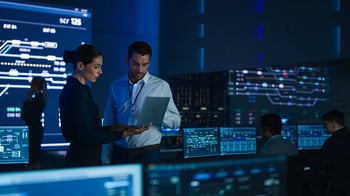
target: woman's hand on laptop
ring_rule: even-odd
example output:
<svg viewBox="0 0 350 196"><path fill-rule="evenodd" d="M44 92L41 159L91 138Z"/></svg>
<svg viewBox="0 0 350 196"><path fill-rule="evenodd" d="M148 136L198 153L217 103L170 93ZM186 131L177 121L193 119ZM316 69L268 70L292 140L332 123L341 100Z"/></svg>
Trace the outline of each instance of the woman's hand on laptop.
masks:
<svg viewBox="0 0 350 196"><path fill-rule="evenodd" d="M152 123L149 123L149 124L141 126L127 126L125 130L124 131L123 137L125 137L138 134L143 133L145 131L146 131L152 127Z"/></svg>

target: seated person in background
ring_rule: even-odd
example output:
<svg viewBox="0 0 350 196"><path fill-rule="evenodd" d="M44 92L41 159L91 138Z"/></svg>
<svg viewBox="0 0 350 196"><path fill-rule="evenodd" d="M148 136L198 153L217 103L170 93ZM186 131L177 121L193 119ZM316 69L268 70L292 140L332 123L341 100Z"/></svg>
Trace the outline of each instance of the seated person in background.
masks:
<svg viewBox="0 0 350 196"><path fill-rule="evenodd" d="M349 130L345 125L345 118L343 113L337 110L330 110L321 117L325 128L327 132L331 134L331 137L328 138L323 145L318 159L316 162L315 175L316 173L315 179L317 179L318 183L317 189L320 195L350 195L350 134Z"/></svg>
<svg viewBox="0 0 350 196"><path fill-rule="evenodd" d="M280 134L281 134L282 124L281 117L277 114L273 113L269 113L269 114L262 115L260 119L260 129L262 136L265 141L261 149L260 150L260 154L263 155L286 155L291 156L298 155L298 151L296 146L289 141L283 138Z"/></svg>

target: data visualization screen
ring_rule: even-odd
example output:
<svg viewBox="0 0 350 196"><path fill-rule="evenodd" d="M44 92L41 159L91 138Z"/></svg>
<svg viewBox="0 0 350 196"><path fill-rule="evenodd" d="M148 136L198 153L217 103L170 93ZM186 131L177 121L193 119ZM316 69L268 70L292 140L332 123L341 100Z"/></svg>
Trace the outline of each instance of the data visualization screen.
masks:
<svg viewBox="0 0 350 196"><path fill-rule="evenodd" d="M256 152L256 127L220 127L220 155L228 155L255 154Z"/></svg>
<svg viewBox="0 0 350 196"><path fill-rule="evenodd" d="M184 158L201 157L211 156L215 156L219 155L219 131L217 127L207 127L203 128L183 128L183 152Z"/></svg>
<svg viewBox="0 0 350 196"><path fill-rule="evenodd" d="M297 130L298 128L298 149L301 150L317 150L321 149L326 139L327 139L331 136L327 132L323 125L298 125Z"/></svg>
<svg viewBox="0 0 350 196"><path fill-rule="evenodd" d="M38 76L44 77L47 82L48 92L48 100L46 108L42 117L42 123L45 129L43 142L43 146L54 146L64 143L60 128L58 101L59 94L65 83L67 77L72 71L71 65L66 65L63 59L63 54L65 50L73 50L82 43L91 43L91 14L90 10L78 8L72 8L54 5L49 5L18 3L14 2L0 1L0 92L0 122L12 125L23 125L25 121L21 120L22 105L27 92L30 88L30 83L33 77Z"/></svg>
<svg viewBox="0 0 350 196"><path fill-rule="evenodd" d="M29 148L28 141L29 143L28 131L28 127L26 126L0 126L0 164L8 165L11 164L28 164L29 162Z"/></svg>
<svg viewBox="0 0 350 196"><path fill-rule="evenodd" d="M232 116L230 120L233 125L244 126L255 125L261 115L270 112L277 112L283 117L288 119L288 124L306 123L304 124L318 123L322 114L327 111L330 103L330 79L331 75L329 67L325 66L305 65L284 65L282 66L270 66L256 67L232 70L229 75L228 86L228 96L230 96L230 109Z"/></svg>
<svg viewBox="0 0 350 196"><path fill-rule="evenodd" d="M297 125L284 125L282 126L281 135L283 138L288 140L296 146L298 146L298 142L297 129Z"/></svg>
<svg viewBox="0 0 350 196"><path fill-rule="evenodd" d="M224 196L245 195L276 195L283 196L287 195L287 162L286 157L282 156L276 157L263 157L247 158L216 161L200 161L189 163L164 163L147 165L144 169L144 188L146 196L157 195L177 196L190 195L220 195Z"/></svg>
<svg viewBox="0 0 350 196"><path fill-rule="evenodd" d="M105 196L112 195L135 196L141 196L143 191L142 182L142 165L138 164L119 164L121 165L107 166L86 167L66 168L28 171L0 173L0 195L80 195L96 195Z"/></svg>
<svg viewBox="0 0 350 196"><path fill-rule="evenodd" d="M175 137L180 136L180 128L161 128L161 132L163 137Z"/></svg>

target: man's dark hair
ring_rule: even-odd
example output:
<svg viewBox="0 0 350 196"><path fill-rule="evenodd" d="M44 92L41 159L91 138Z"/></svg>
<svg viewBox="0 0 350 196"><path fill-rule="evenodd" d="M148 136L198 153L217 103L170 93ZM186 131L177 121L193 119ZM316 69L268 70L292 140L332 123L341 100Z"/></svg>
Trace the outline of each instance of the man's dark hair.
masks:
<svg viewBox="0 0 350 196"><path fill-rule="evenodd" d="M151 60L152 54L152 50L149 44L143 41L134 41L128 48L128 60L132 57L133 53L137 53L141 55L149 55L149 56Z"/></svg>
<svg viewBox="0 0 350 196"><path fill-rule="evenodd" d="M338 110L334 109L332 110L331 110L325 113L321 118L322 121L334 121L338 123L340 125L344 126L345 124L345 118L343 113Z"/></svg>
<svg viewBox="0 0 350 196"><path fill-rule="evenodd" d="M262 115L260 119L260 123L262 126L269 127L272 134L273 135L280 134L281 132L282 126L282 122L281 117L277 114L273 113L270 113Z"/></svg>

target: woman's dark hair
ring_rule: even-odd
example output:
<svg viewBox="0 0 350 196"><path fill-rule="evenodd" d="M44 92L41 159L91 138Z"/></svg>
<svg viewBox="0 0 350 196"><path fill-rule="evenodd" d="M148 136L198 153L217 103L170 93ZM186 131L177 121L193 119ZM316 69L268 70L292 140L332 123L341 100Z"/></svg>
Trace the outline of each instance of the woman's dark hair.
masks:
<svg viewBox="0 0 350 196"><path fill-rule="evenodd" d="M132 57L133 53L137 53L141 55L149 55L149 59L151 59L152 55L152 50L149 44L143 41L134 41L128 48L128 60Z"/></svg>
<svg viewBox="0 0 350 196"><path fill-rule="evenodd" d="M94 58L98 56L101 56L102 54L97 48L91 45L85 44L84 45L80 45L75 51L72 51L68 50L64 51L64 61L67 63L72 63L73 65L73 70L76 70L77 66L77 64L79 61L83 63L85 65L91 63Z"/></svg>

